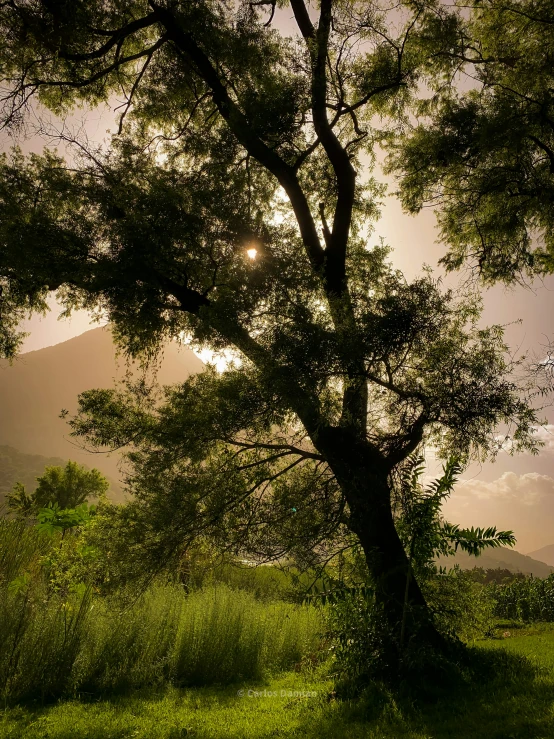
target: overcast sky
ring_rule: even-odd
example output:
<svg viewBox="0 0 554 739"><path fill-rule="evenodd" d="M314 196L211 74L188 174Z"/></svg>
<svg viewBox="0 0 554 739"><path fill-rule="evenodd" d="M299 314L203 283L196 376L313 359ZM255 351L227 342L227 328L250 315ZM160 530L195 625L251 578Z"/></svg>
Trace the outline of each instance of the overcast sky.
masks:
<svg viewBox="0 0 554 739"><path fill-rule="evenodd" d="M503 452L495 462L469 468L445 509L445 514L451 520L464 526L496 526L503 529L513 529L518 539L517 550L526 552L554 543L554 424L541 430L540 434L546 445L539 456L520 455L513 457ZM508 290L500 286L484 291L484 323L508 324L507 335L511 347L520 353L530 350L540 357L544 345L554 336L554 276L543 281L538 280L527 289L518 287ZM372 238L376 243L381 235L392 248L394 264L410 279L420 272L424 263L436 268L438 259L444 254L444 246L437 243L434 212L428 210L415 217L403 214L400 205L393 196L389 196ZM30 333L23 346L24 353L67 340L91 328L89 316L83 312L75 314L71 320L58 321L55 309L45 318L34 317L22 327ZM84 129L91 140L101 141L113 123L113 116L103 110L87 113ZM22 143L25 151L41 151L45 141L36 138ZM7 149L13 142L5 135L0 141L0 148ZM84 117L81 113L72 118L74 125ZM547 420L554 422L554 413Z"/></svg>

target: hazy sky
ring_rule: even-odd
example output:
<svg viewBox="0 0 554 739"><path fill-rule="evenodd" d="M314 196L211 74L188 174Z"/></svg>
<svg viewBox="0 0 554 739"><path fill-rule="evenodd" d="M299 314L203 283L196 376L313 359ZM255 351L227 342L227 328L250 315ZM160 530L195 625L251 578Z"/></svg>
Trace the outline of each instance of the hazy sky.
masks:
<svg viewBox="0 0 554 739"><path fill-rule="evenodd" d="M454 522L464 525L494 525L504 529L513 529L518 537L517 550L525 552L554 543L554 414L549 419L553 424L540 432L546 445L538 457L523 454L513 458L503 452L494 464L488 463L480 467L474 466L467 470L455 493L446 505L445 514ZM510 346L520 352L530 350L541 356L541 346L554 337L554 276L543 281L537 281L528 289L517 287L510 290L498 286L484 292L484 323L514 324L506 328ZM410 279L419 273L424 262L435 268L438 260L444 253L444 247L436 243L435 216L429 209L416 217L406 216L393 196L389 196L373 238L376 242L381 235L393 249L393 261ZM24 343L23 351L31 351L67 340L91 328L89 316L81 311L68 320L58 321L55 309L46 318L34 317L23 326L31 333ZM87 113L84 129L91 140L101 141L114 119L106 110ZM35 138L22 144L25 151L40 151L45 141ZM5 136L0 142L0 147L6 149L12 142ZM72 118L74 125L83 118L80 114Z"/></svg>

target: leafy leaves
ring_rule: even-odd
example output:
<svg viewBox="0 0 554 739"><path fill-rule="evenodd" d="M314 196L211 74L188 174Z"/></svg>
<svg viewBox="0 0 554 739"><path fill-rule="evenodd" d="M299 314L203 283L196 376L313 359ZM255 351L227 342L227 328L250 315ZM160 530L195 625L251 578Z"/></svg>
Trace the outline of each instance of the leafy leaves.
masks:
<svg viewBox="0 0 554 739"><path fill-rule="evenodd" d="M477 269L486 282L519 280L521 276L554 271L554 227L552 203L554 196L554 109L552 59L554 44L551 7L547 0L499 1L469 3L469 12L445 58L457 62L457 71L469 84L456 86L447 83L429 100L417 102L413 108L420 116L418 123L399 137L390 139L389 169L400 175L400 196L407 211L418 212L424 204L436 205L441 236L451 247L442 261L448 269L457 269L466 264Z"/></svg>
<svg viewBox="0 0 554 739"><path fill-rule="evenodd" d="M85 502L73 509L63 509L59 507L57 503L50 503L47 507L40 509L37 514L37 529L50 535L59 532L63 534L70 529L81 526L86 524L94 514L95 510L94 506L88 506Z"/></svg>
<svg viewBox="0 0 554 739"><path fill-rule="evenodd" d="M397 526L414 568L427 576L436 571L434 563L436 556L453 554L459 548L473 556L478 556L487 548L494 548L515 545L516 541L513 531L497 531L496 527L480 528L461 528L442 519L441 512L442 505L451 494L462 470L461 462L452 456L444 465L442 476L429 483L426 488L421 487L420 479L425 470L425 459L414 454L406 462L399 475L399 517Z"/></svg>

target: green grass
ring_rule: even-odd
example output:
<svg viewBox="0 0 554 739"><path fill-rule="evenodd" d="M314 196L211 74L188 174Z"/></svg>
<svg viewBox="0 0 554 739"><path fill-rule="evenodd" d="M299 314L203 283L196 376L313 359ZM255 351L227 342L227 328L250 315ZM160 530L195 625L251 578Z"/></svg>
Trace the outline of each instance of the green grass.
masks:
<svg viewBox="0 0 554 739"><path fill-rule="evenodd" d="M552 739L554 735L554 627L540 625L519 629L507 624L510 635L481 643L477 648L483 662L494 660L496 667L478 680L424 705L398 700L376 687L368 691L365 698L356 702L336 700L332 693L332 682L323 672L287 673L268 681L244 681L231 686L179 689L173 687L139 692L106 700L90 701L67 701L48 706L18 707L4 710L0 715L0 737L18 739L128 739L175 739L186 736L208 739L269 739L273 737L306 737L310 739L537 739ZM266 690L266 696L237 696L237 690ZM290 696L287 691L314 691L315 697Z"/></svg>
<svg viewBox="0 0 554 739"><path fill-rule="evenodd" d="M4 626L0 646L0 699L12 704L38 697L49 700L79 694L101 696L165 684L194 685L227 684L240 678L258 680L308 660L317 660L322 628L320 613L317 608L279 602L263 603L250 594L219 584L186 595L179 586L155 586L131 605L120 611L115 604L100 598L83 600L81 596L67 600L46 594L26 587L22 592L0 591L5 596L0 611L0 623Z"/></svg>
<svg viewBox="0 0 554 739"><path fill-rule="evenodd" d="M299 664L317 661L324 651L321 638L323 627L321 609L316 606L303 606L270 597L272 592L268 587L264 599L217 581L187 593L180 584L158 582L142 593L120 589L110 595L103 595L82 583L56 577L55 554L61 551L62 538L43 535L23 521L0 518L0 705L13 705L35 699L47 701L79 695L102 697L148 687L227 684L241 679L260 680Z"/></svg>

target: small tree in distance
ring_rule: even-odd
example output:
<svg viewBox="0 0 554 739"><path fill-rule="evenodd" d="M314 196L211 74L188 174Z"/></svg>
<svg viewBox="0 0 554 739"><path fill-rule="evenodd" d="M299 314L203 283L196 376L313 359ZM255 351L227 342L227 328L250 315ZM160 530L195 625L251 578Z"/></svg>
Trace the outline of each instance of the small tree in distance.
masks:
<svg viewBox="0 0 554 739"><path fill-rule="evenodd" d="M19 514L35 514L41 509L54 506L63 510L77 508L91 499L96 499L105 495L109 487L109 483L97 469L88 470L72 461L68 461L65 467L55 466L47 467L43 475L37 478L37 486L34 492L29 494L21 483L16 483L13 490L7 497L8 508Z"/></svg>

